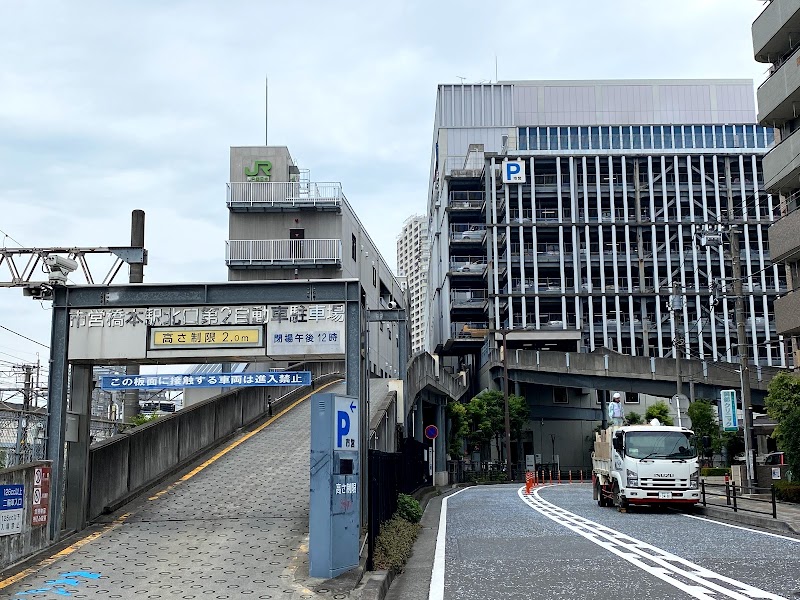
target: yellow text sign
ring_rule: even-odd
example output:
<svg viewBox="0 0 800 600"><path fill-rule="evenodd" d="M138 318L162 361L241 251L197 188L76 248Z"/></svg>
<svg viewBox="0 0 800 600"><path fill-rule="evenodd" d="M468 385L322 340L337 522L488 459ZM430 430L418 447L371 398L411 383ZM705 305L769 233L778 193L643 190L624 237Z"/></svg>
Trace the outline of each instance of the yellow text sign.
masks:
<svg viewBox="0 0 800 600"><path fill-rule="evenodd" d="M179 348L194 347L198 348L231 347L263 347L263 329L255 327L232 327L188 327L152 328L151 333L151 348L162 350L174 347Z"/></svg>

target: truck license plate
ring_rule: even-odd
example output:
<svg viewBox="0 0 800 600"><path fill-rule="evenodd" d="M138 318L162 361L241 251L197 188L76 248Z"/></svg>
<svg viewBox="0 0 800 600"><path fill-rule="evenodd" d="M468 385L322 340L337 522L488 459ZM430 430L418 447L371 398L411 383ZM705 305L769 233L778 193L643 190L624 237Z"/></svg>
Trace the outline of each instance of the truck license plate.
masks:
<svg viewBox="0 0 800 600"><path fill-rule="evenodd" d="M659 492L659 499L672 499L672 492Z"/></svg>

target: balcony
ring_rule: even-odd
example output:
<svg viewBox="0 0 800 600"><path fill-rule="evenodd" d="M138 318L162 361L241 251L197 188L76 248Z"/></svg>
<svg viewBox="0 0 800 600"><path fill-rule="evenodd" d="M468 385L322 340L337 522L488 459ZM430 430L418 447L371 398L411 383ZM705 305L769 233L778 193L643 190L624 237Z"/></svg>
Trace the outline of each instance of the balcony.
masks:
<svg viewBox="0 0 800 600"><path fill-rule="evenodd" d="M800 290L795 290L775 300L774 305L776 330L779 335L796 335L800 334Z"/></svg>
<svg viewBox="0 0 800 600"><path fill-rule="evenodd" d="M230 210L238 212L251 212L312 210L340 212L344 197L339 183L279 182L236 182L227 184L227 204Z"/></svg>
<svg viewBox="0 0 800 600"><path fill-rule="evenodd" d="M484 193L479 191L450 191L449 202L446 210L457 212L480 212L484 204Z"/></svg>
<svg viewBox="0 0 800 600"><path fill-rule="evenodd" d="M771 63L781 56L790 48L793 38L796 42L796 32L800 31L800 0L772 0L752 24L752 34L755 61Z"/></svg>
<svg viewBox="0 0 800 600"><path fill-rule="evenodd" d="M484 311L488 305L488 293L486 289L456 289L451 291L451 308L454 310Z"/></svg>
<svg viewBox="0 0 800 600"><path fill-rule="evenodd" d="M799 187L798 180L800 173L800 130L797 130L766 154L762 160L764 183L765 189L772 191L783 191L787 193Z"/></svg>
<svg viewBox="0 0 800 600"><path fill-rule="evenodd" d="M453 339L465 341L469 341L483 343L484 339L489 333L489 326L488 322L453 322L451 325L451 335Z"/></svg>
<svg viewBox="0 0 800 600"><path fill-rule="evenodd" d="M250 268L259 269L272 266L279 267L293 268L316 267L324 265L341 266L342 242L337 239L314 239L294 240L283 239L279 240L232 240L226 241L226 263L229 268Z"/></svg>
<svg viewBox="0 0 800 600"><path fill-rule="evenodd" d="M770 250L773 256L773 261L780 262L787 260L797 260L800 256L800 236L797 235L800 230L800 210L796 210L785 215L773 224L768 230Z"/></svg>
<svg viewBox="0 0 800 600"><path fill-rule="evenodd" d="M794 119L794 107L800 99L800 72L797 61L800 56L800 52L796 51L783 62L757 90L758 108L758 121L769 126L778 126L785 122Z"/></svg>

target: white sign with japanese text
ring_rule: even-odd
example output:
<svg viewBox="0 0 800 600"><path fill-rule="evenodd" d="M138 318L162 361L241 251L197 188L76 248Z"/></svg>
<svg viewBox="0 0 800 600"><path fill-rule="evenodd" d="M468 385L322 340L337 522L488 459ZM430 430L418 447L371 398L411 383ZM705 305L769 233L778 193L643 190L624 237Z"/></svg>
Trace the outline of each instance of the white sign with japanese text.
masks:
<svg viewBox="0 0 800 600"><path fill-rule="evenodd" d="M69 359L105 361L116 360L139 360L168 358L182 360L205 357L241 357L262 356L286 358L310 355L315 356L343 356L345 352L345 304L295 304L230 306L144 307L84 309L71 309L69 315ZM266 326L265 345L261 343L248 344L255 347L227 348L222 342L214 344L177 344L177 335L184 333L189 340L192 332L211 332L219 341L227 334L235 334L235 326ZM175 345L154 342L159 333L147 334L154 328L176 328ZM235 345L248 346L239 340Z"/></svg>

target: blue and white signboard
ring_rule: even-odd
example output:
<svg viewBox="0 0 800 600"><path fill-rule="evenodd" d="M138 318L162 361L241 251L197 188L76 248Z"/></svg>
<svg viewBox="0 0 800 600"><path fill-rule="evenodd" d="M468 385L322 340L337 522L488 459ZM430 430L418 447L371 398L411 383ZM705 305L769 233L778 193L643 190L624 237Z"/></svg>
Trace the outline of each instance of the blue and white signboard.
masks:
<svg viewBox="0 0 800 600"><path fill-rule="evenodd" d="M206 375L195 375L177 374L173 375L101 376L100 383L100 388L107 391L137 389L175 389L198 388L229 387L282 386L303 386L311 384L311 372L305 371L296 372L290 371L273 371L257 373L225 373Z"/></svg>
<svg viewBox="0 0 800 600"><path fill-rule="evenodd" d="M356 399L336 396L334 406L334 450L346 450L357 451L359 446L359 413L358 402Z"/></svg>
<svg viewBox="0 0 800 600"><path fill-rule="evenodd" d="M22 529L23 515L24 491L24 485L19 484L15 485L6 485L0 486L0 536L16 534L21 533Z"/></svg>
<svg viewBox="0 0 800 600"><path fill-rule="evenodd" d="M502 179L503 183L516 183L518 184L526 182L525 162L521 160L510 160L502 163Z"/></svg>
<svg viewBox="0 0 800 600"><path fill-rule="evenodd" d="M736 390L722 390L721 392L720 411L722 419L722 423L724 431L738 431L739 427L738 420L736 398Z"/></svg>

